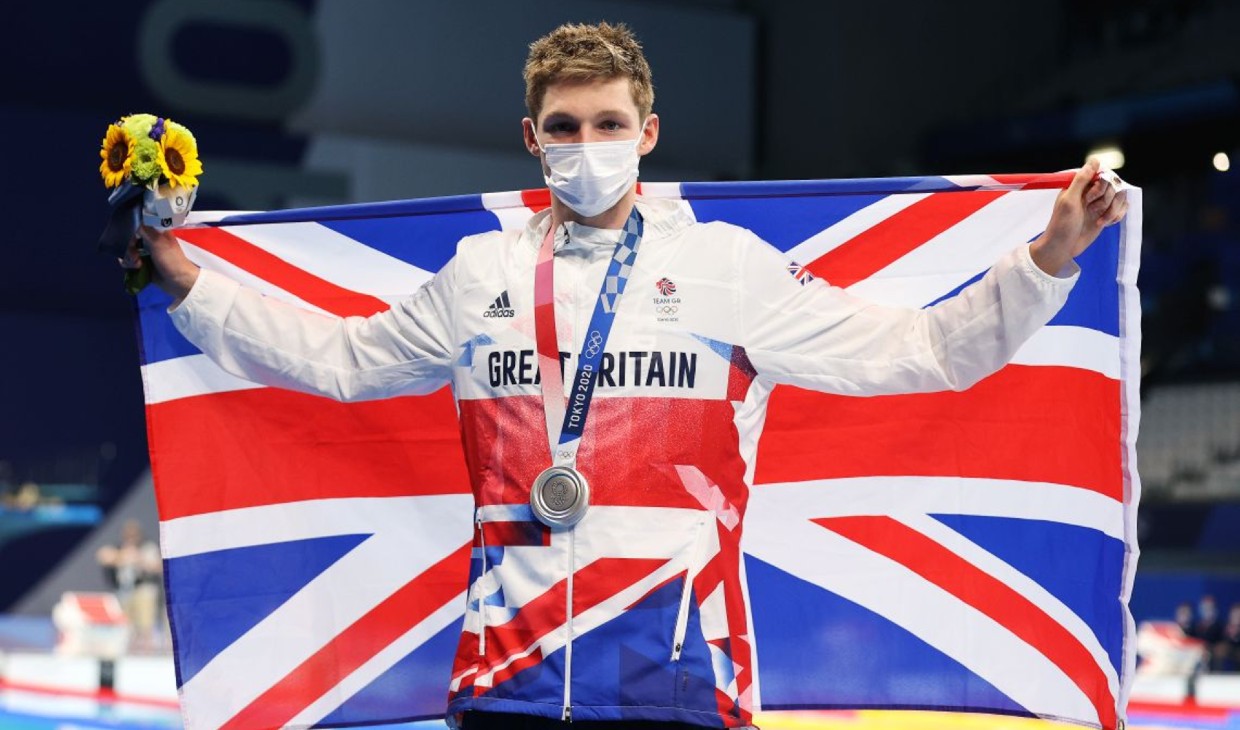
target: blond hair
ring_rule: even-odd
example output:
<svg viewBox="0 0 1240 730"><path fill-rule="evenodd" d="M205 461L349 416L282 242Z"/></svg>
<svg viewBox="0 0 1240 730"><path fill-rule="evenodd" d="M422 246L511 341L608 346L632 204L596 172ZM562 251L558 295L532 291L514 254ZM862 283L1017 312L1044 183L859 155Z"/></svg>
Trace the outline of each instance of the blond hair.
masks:
<svg viewBox="0 0 1240 730"><path fill-rule="evenodd" d="M629 78L632 98L643 120L651 112L654 96L650 67L635 36L626 25L601 22L597 25L581 24L564 24L531 44L524 70L527 108L532 119L538 120L547 86L563 80L581 81L597 79L606 80L622 77Z"/></svg>

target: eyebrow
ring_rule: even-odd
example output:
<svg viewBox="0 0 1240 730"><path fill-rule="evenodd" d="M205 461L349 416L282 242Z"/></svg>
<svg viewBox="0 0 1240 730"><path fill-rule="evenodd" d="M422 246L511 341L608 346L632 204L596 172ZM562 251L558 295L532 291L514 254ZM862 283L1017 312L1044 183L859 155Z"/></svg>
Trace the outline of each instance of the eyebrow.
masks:
<svg viewBox="0 0 1240 730"><path fill-rule="evenodd" d="M544 119L544 124L552 120L568 119L573 120L579 120L577 116L568 112L560 111L552 111L547 113ZM606 109L597 113L596 117L611 117L628 118L628 113L620 110Z"/></svg>

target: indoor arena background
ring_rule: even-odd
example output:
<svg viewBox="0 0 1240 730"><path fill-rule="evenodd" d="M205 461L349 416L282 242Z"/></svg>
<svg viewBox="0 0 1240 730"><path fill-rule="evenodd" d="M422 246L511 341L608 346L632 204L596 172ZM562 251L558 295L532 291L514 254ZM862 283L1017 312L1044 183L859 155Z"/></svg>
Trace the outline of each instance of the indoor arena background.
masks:
<svg viewBox="0 0 1240 730"><path fill-rule="evenodd" d="M103 130L120 115L144 111L164 113L194 129L206 167L196 208L256 210L531 188L541 184L536 165L520 145L521 69L528 42L564 21L622 21L634 28L654 68L662 135L657 153L643 162L642 180L763 180L1053 171L1073 167L1093 152L1146 192L1140 284L1143 312L1140 561L1131 607L1136 622L1181 622L1147 638L1179 660L1177 667L1137 678L1129 727L1240 728L1240 178L1229 166L1240 161L1240 4L1223 0L982 2L733 0L461 2L265 0L137 0L123 3L22 3L9 5L0 114L4 183L0 253L0 728L179 728L166 624L157 602L152 629L131 630L121 659L76 661L50 617L67 593L110 594L117 581L101 560L127 530L138 545L157 538L132 305L115 262L94 252L107 210L96 154ZM763 715L764 728L1024 728L1050 723L1012 718L861 711Z"/></svg>

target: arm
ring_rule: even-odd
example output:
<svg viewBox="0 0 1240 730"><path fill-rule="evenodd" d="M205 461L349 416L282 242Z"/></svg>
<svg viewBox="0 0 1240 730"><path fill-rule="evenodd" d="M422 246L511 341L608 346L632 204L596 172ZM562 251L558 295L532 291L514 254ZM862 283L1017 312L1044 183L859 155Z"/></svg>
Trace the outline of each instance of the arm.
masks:
<svg viewBox="0 0 1240 730"><path fill-rule="evenodd" d="M201 271L184 256L174 236L143 230L157 270L152 280L176 299L170 311L175 327L226 371L254 382L322 395L344 401L379 398L391 395L432 392L449 380L452 348L450 320L451 293L454 287L453 261L415 294L386 311L369 317L338 318L303 310L254 292L213 271Z"/></svg>
<svg viewBox="0 0 1240 730"><path fill-rule="evenodd" d="M179 243L171 231L164 231L142 226L139 231L155 267L151 281L173 297L175 306L187 295L195 283L199 274L199 268L186 257ZM138 250L138 241L134 240L130 245L120 262L123 268L138 269L142 267L143 263Z"/></svg>
<svg viewBox="0 0 1240 730"><path fill-rule="evenodd" d="M965 389L1006 364L1022 343L1055 314L1067 297L1078 275L1075 270L1066 278L1052 277L1035 265L1025 245L1002 257L982 279L951 298L924 310L877 305L816 280L802 286L787 273L781 254L763 243L751 255L745 284L760 287L745 295L741 315L747 335L746 351L757 372L777 382L846 395L873 395Z"/></svg>
<svg viewBox="0 0 1240 730"><path fill-rule="evenodd" d="M778 382L854 396L964 389L1005 365L1024 342L1062 307L1078 274L1072 259L1091 244L1103 227L1122 218L1127 201L1106 182L1096 181L1097 165L1092 159L1059 196L1045 233L1031 245L1018 248L999 260L982 279L954 297L924 310L879 306L817 281L803 287L786 273L784 257L763 243L750 247L742 273L743 287L741 318L748 354L758 372Z"/></svg>

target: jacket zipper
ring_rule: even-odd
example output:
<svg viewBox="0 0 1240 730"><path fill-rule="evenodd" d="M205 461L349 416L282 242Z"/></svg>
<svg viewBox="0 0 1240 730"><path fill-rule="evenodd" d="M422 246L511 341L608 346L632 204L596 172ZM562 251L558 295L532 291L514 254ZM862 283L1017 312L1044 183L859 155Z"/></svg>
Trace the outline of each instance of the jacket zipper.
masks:
<svg viewBox="0 0 1240 730"><path fill-rule="evenodd" d="M687 625L692 588L696 575L703 560L707 541L707 522L704 516L699 524L697 539L690 555L690 561L686 567L685 583L683 589L675 626L672 647L671 661L676 662L680 660L687 631Z"/></svg>
<svg viewBox="0 0 1240 730"><path fill-rule="evenodd" d="M566 580L566 634L565 657L565 674L563 695L562 722L572 722L571 694L573 635L573 603L575 560L575 536L576 526L568 529L568 568ZM576 349L577 333L588 328L588 324L582 326L579 321L582 313L581 303L574 296L574 300L570 345L570 350ZM565 264L564 269L572 272L572 291L576 292L581 284L582 272ZM564 377L564 385L568 386L570 378ZM574 357L572 364L574 368L579 364ZM567 230L565 233L567 243Z"/></svg>
<svg viewBox="0 0 1240 730"><path fill-rule="evenodd" d="M486 597L483 590L483 580L487 570L487 559L485 537L481 512L476 511L476 522L479 533L479 540L481 555L481 567L477 586L479 605L479 616L480 624L478 650L481 665L485 665L486 617Z"/></svg>

